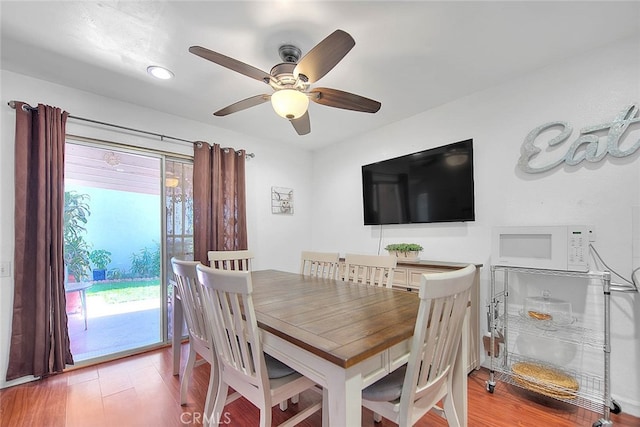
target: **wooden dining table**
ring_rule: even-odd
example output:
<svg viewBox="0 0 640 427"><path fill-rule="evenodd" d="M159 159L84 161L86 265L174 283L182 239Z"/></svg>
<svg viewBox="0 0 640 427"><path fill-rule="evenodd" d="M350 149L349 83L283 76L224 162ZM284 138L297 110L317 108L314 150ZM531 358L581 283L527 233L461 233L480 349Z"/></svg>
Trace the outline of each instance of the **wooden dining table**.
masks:
<svg viewBox="0 0 640 427"><path fill-rule="evenodd" d="M323 424L340 427L355 427L361 425L361 390L406 363L420 300L415 293L336 280L311 277L294 273L272 270L252 271L253 299L264 351L311 379L324 388ZM467 349L466 341L462 336L453 373L453 397L461 424L467 426L467 380L465 362ZM174 375L178 371L180 364L180 335L174 333ZM174 331L182 330L182 311L178 298L174 304Z"/></svg>

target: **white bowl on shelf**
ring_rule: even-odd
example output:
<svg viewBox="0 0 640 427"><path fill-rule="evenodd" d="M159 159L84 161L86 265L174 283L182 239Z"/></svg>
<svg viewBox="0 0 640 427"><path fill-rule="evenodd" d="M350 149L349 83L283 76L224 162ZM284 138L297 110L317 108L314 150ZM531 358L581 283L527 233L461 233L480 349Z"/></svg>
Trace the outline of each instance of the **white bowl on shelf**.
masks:
<svg viewBox="0 0 640 427"><path fill-rule="evenodd" d="M577 344L556 339L526 334L519 334L516 339L516 346L520 355L535 359L558 366L566 366L575 358L577 351Z"/></svg>

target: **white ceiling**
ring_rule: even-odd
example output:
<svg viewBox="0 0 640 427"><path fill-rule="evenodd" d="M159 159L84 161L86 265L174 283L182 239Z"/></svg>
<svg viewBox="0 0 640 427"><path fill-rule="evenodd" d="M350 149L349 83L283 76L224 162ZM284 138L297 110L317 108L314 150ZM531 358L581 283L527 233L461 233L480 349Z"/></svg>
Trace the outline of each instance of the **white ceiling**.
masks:
<svg viewBox="0 0 640 427"><path fill-rule="evenodd" d="M238 1L99 1L1 1L1 65L4 69L155 109L256 137L314 149L375 129L564 59L623 38L640 36L640 2L582 1L439 2L435 1ZM335 68L313 86L336 88L381 101L382 109L375 114L353 112L310 103L311 134L299 137L289 123L275 114L268 103L224 117L213 117L212 112L244 98L272 91L267 85L188 53L188 47L199 44L268 72L279 61L278 48L281 44L295 44L305 53L337 28L350 32L357 44ZM156 81L146 74L147 65L164 65L176 74L171 81ZM609 65L599 63L595 57L593 67ZM83 111L69 111L82 117Z"/></svg>

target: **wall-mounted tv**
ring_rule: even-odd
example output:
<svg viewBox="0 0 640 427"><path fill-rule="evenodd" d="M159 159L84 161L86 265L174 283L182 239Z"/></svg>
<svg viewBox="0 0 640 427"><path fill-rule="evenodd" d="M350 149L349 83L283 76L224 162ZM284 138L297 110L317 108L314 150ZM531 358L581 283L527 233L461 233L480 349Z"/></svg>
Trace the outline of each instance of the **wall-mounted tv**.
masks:
<svg viewBox="0 0 640 427"><path fill-rule="evenodd" d="M475 221L473 158L473 139L463 141L362 166L364 225L427 223L438 222Z"/></svg>

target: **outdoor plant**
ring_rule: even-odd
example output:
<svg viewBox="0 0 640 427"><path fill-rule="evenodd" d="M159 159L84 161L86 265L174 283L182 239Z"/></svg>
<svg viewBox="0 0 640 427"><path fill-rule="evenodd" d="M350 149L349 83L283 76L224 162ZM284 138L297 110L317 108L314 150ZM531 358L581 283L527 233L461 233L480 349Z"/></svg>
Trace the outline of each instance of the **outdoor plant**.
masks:
<svg viewBox="0 0 640 427"><path fill-rule="evenodd" d="M132 253L131 258L131 272L134 277L160 277L160 246L157 242L153 249L146 247L142 248L138 253Z"/></svg>
<svg viewBox="0 0 640 427"><path fill-rule="evenodd" d="M69 236L65 236L64 247L64 261L67 268L67 273L69 276L73 276L76 281L81 281L88 277L88 273L90 269L88 245L80 235L71 235Z"/></svg>
<svg viewBox="0 0 640 427"><path fill-rule="evenodd" d="M107 270L106 275L106 279L112 280L116 280L121 279L128 277L128 275L126 271L122 269L114 268L112 269Z"/></svg>
<svg viewBox="0 0 640 427"><path fill-rule="evenodd" d="M423 248L421 245L413 243L398 243L394 244L390 244L385 247L385 250L392 252L419 252L423 250Z"/></svg>
<svg viewBox="0 0 640 427"><path fill-rule="evenodd" d="M87 201L91 198L86 194L80 194L74 191L65 192L63 240L64 247L63 252L64 261L67 268L67 273L78 281L82 281L87 277L90 270L89 253L89 246L84 237L86 230L85 226L90 215L90 207Z"/></svg>
<svg viewBox="0 0 640 427"><path fill-rule="evenodd" d="M101 270L105 270L111 261L111 252L103 249L98 249L90 252L89 258L94 265L96 269Z"/></svg>

